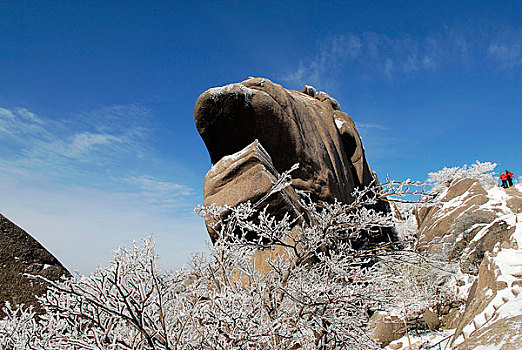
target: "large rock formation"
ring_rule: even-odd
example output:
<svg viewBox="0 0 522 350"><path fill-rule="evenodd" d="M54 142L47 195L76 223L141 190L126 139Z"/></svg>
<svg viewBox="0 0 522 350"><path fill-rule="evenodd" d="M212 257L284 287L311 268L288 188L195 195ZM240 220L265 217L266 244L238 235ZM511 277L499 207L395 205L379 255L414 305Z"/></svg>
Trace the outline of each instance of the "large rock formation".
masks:
<svg viewBox="0 0 522 350"><path fill-rule="evenodd" d="M486 190L481 186L477 180L467 178L465 179L457 179L452 182L445 193L441 195L441 206L429 207L421 209L418 215L420 236L417 249L421 251L426 251L433 254L442 254L444 258L451 260L459 260L462 271L474 275L478 274L478 269L486 252L491 252L495 244L510 237L514 230L513 226L510 229L502 217L504 213L501 203L493 203Z"/></svg>
<svg viewBox="0 0 522 350"><path fill-rule="evenodd" d="M416 213L419 232L417 250L423 253L458 264L461 272L453 277L458 297L463 300L437 306L432 329L440 327L447 330L444 336L437 332L431 334L425 333L411 339L411 348L404 332L393 319L376 319L375 322L380 333L371 335L383 343L393 340L386 348L395 350L443 348L460 350L475 349L494 349L513 350L522 348L522 223L520 215L522 211L522 186L518 185L507 189L496 187L483 187L475 178L457 178L447 183L447 187L438 195L439 205L417 208Z"/></svg>
<svg viewBox="0 0 522 350"><path fill-rule="evenodd" d="M264 78L251 78L240 83L209 89L200 96L195 105L195 120L197 128L208 150L213 166L206 176L204 192L206 206L213 203L233 205L250 200L254 203L265 196L271 188L273 180L282 172L299 162L299 167L292 175L294 188L308 192L315 201L333 202L335 198L347 204L352 200L351 194L355 188L367 186L376 179L366 160L361 140L353 122L348 114L341 112L338 102L323 92L316 92L314 88L307 86L300 92L286 89ZM267 200L273 213L285 211L296 213L300 212L296 194L291 188ZM379 210L388 210L387 204L381 202ZM216 235L209 226L211 237Z"/></svg>
<svg viewBox="0 0 522 350"><path fill-rule="evenodd" d="M520 221L522 191L514 187L506 190L496 187L486 189L475 179L466 178L453 180L445 191L439 195L440 205L419 210L417 214L419 229L418 250L459 264L462 274L457 281L458 294L466 300L459 306L440 315L443 327L455 330L448 349L474 349L478 348L505 349L520 349L522 345L521 329L522 329L522 225ZM396 344L392 343L390 349Z"/></svg>
<svg viewBox="0 0 522 350"><path fill-rule="evenodd" d="M28 278L26 274L42 276L50 280L56 280L65 275L70 274L53 255L47 251L44 247L25 231L16 225L4 216L0 214L0 304L3 306L7 300L12 305L20 304L31 305L37 305L35 296L44 293L47 287L46 283L40 280Z"/></svg>

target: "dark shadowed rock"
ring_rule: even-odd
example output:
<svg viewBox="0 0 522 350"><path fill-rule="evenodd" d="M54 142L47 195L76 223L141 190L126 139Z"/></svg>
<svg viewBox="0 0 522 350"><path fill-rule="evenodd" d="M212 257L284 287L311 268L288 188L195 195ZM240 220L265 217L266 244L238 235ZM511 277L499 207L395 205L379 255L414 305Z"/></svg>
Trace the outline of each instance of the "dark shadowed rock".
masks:
<svg viewBox="0 0 522 350"><path fill-rule="evenodd" d="M296 189L308 192L315 201L332 202L336 199L347 204L352 201L351 195L354 189L370 185L376 179L367 162L360 137L350 116L340 111L339 103L324 92L317 92L313 87L307 86L300 92L286 89L266 79L252 78L240 83L209 89L200 96L195 105L195 120L197 128L208 150L213 166L205 177L205 204L226 204L233 205L250 200L254 202L265 195L271 185L269 179L299 163L299 168L292 173L293 185ZM274 213L289 206L287 199L279 198L270 203ZM264 150L267 156L261 157L255 156L249 148L254 142ZM377 208L386 211L390 209L387 203L381 203ZM290 207L298 207L292 199Z"/></svg>
<svg viewBox="0 0 522 350"><path fill-rule="evenodd" d="M61 276L70 274L53 255L46 250L42 245L26 232L9 220L0 213L0 304L4 305L7 300L13 305L19 304L32 305L36 305L35 295L40 295L46 291L47 284L40 280L31 279L23 274L39 275L51 280L57 280Z"/></svg>

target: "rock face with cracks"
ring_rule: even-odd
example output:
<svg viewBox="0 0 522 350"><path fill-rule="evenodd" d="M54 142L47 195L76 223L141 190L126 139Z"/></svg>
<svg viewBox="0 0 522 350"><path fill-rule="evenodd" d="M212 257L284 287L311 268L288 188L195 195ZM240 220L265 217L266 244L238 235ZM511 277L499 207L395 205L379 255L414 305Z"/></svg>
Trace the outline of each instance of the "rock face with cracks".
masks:
<svg viewBox="0 0 522 350"><path fill-rule="evenodd" d="M338 102L323 92L317 92L313 87L307 86L300 92L286 89L264 78L251 78L242 82L207 90L198 99L195 106L195 120L196 126L208 150L213 166L206 176L204 189L205 205L235 205L249 200L254 203L268 193L275 178L298 162L300 167L292 173L293 188L309 193L314 201L332 202L336 199L345 203L351 203L353 189L370 185L376 178L366 160L361 140L354 123L348 114L341 112ZM281 193L275 194L267 200L272 213L276 214L286 211L292 214L300 214L295 191L290 188ZM388 203L379 203L377 209L385 211L389 210ZM381 234L380 240L387 240L389 232ZM210 236L215 238L215 231L208 225Z"/></svg>

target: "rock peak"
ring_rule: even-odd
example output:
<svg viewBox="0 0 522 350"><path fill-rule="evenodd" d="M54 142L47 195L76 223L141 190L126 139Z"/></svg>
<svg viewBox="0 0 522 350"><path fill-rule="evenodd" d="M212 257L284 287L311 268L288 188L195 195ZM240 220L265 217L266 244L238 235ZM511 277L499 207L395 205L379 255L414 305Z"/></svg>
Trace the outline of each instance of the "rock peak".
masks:
<svg viewBox="0 0 522 350"><path fill-rule="evenodd" d="M254 202L268 192L271 186L270 177L276 177L299 162L300 166L293 174L293 185L296 189L308 192L315 201L332 202L336 199L344 203L351 202L353 189L367 186L377 179L366 160L361 139L350 116L340 110L339 103L324 92L316 92L315 88L307 85L301 92L287 89L264 78L250 78L244 81L207 90L197 100L194 113L196 126L208 150L213 167L205 178L205 204L230 205L248 201ZM248 151L254 141L271 157L260 157L261 152ZM229 166L224 167L221 159L233 156L237 160L232 171ZM273 206L288 208L288 200L279 199ZM388 210L387 205L382 204L379 210ZM289 198L295 197L290 194L284 194Z"/></svg>

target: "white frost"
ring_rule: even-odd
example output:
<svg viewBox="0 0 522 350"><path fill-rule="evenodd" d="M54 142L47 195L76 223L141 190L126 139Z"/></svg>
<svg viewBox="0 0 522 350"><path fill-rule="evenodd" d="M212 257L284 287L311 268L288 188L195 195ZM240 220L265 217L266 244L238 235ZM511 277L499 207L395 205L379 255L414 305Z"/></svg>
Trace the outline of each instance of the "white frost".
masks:
<svg viewBox="0 0 522 350"><path fill-rule="evenodd" d="M245 96L245 102L250 102L253 95L258 91L253 89L248 88L241 84L237 83L219 87L215 87L207 90L206 93L208 93L212 99L217 99L218 96L225 94L232 94L236 96L243 95Z"/></svg>

